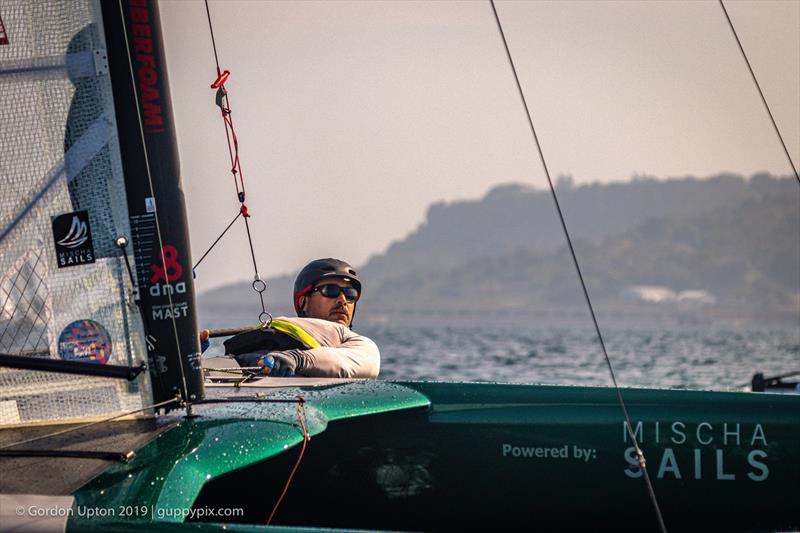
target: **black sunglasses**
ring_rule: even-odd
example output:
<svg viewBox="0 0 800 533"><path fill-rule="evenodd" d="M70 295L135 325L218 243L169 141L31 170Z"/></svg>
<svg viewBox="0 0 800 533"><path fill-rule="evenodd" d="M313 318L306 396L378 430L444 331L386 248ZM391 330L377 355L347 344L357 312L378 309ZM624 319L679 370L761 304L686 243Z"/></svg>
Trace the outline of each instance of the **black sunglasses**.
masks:
<svg viewBox="0 0 800 533"><path fill-rule="evenodd" d="M347 286L343 287L333 284L326 284L314 288L311 292L318 292L323 296L327 298L338 298L339 295L343 293L347 302L354 302L358 300L359 296L359 292L353 287Z"/></svg>

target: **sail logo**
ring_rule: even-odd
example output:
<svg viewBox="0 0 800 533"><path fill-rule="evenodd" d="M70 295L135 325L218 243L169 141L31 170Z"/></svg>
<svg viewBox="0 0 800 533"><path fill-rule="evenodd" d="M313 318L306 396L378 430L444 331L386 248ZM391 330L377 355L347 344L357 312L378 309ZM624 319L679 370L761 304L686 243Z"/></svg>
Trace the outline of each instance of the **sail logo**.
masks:
<svg viewBox="0 0 800 533"><path fill-rule="evenodd" d="M92 239L88 211L83 210L59 215L53 218L52 225L58 268L63 268L96 262Z"/></svg>
<svg viewBox="0 0 800 533"><path fill-rule="evenodd" d="M73 216L69 233L62 239L57 242L59 245L73 249L78 247L85 243L88 239L88 227L86 223L80 220L77 216Z"/></svg>

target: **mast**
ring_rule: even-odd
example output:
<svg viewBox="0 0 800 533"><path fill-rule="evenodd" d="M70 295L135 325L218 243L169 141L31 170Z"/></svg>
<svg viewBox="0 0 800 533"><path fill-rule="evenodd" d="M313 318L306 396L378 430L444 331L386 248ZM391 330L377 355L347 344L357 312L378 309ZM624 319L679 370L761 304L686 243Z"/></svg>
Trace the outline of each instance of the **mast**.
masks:
<svg viewBox="0 0 800 533"><path fill-rule="evenodd" d="M195 300L187 222L158 8L153 0L122 0L118 2L100 2L104 24L110 72L127 196L131 233L126 249L134 254L136 287L147 339L148 363L154 382L153 392L156 403L172 398L178 393L186 402L203 399L203 387Z"/></svg>

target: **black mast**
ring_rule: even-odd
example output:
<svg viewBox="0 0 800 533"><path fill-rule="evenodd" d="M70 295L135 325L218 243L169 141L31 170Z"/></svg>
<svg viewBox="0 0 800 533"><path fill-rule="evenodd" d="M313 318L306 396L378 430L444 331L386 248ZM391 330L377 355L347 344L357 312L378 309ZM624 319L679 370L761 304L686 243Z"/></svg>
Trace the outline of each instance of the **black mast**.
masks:
<svg viewBox="0 0 800 533"><path fill-rule="evenodd" d="M203 399L203 386L186 212L180 176L178 155L158 9L153 0L101 1L110 72L127 196L131 231L130 242L135 260L135 274L141 312L147 338L148 363L153 379L154 399L156 403L172 398L179 393L184 400L193 401Z"/></svg>

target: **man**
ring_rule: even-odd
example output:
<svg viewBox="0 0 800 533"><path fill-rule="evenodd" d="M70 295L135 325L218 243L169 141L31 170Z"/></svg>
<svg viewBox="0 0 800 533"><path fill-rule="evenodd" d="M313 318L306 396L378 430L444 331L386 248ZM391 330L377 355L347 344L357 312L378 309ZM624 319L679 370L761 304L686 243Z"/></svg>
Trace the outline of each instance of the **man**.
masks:
<svg viewBox="0 0 800 533"><path fill-rule="evenodd" d="M294 289L294 303L295 311L299 317L307 317L327 320L351 327L354 316L357 301L360 297L361 291L361 283L357 276L356 271L347 263L338 259L328 258L312 261L302 269L295 280Z"/></svg>
<svg viewBox="0 0 800 533"><path fill-rule="evenodd" d="M306 349L296 349L248 354L236 358L242 361L250 360L263 367L264 373L273 377L286 377L296 375L316 377L376 378L380 368L380 354L377 345L368 338L357 334L351 330L357 302L361 295L361 283L355 270L347 263L337 259L327 258L312 261L299 272L294 285L294 305L298 318L279 317L274 322L287 323L298 329L300 335L306 335L313 347Z"/></svg>

